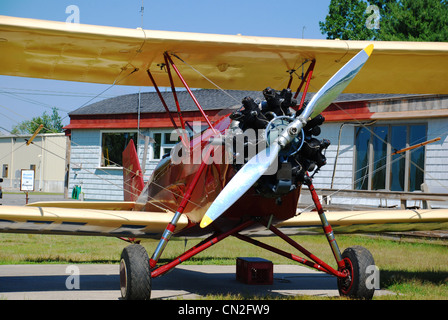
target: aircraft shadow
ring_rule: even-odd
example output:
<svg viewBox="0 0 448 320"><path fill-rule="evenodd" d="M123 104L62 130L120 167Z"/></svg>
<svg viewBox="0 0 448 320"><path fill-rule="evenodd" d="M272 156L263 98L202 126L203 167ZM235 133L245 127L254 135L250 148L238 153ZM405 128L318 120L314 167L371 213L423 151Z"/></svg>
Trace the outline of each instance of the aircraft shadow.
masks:
<svg viewBox="0 0 448 320"><path fill-rule="evenodd" d="M446 285L448 281L448 272L444 271L410 271L396 270L380 269L381 282L381 286L386 287L391 285L395 283L399 283L417 281L423 283L429 283L437 286L440 285Z"/></svg>
<svg viewBox="0 0 448 320"><path fill-rule="evenodd" d="M236 280L235 269L209 272L206 265L202 271L176 268L167 274L157 278L152 279L152 297L162 299L179 297L193 295L205 296L209 294L218 295L238 295L249 298L257 296L268 297L278 297L296 295L298 289L303 294L319 291L337 290L336 278L322 273L276 273L274 268L274 279L272 285L249 285ZM71 291L66 286L68 275L31 275L21 276L0 276L0 293L17 292L34 292ZM118 274L105 274L85 275L81 274L79 280L79 291L119 291L120 280Z"/></svg>
<svg viewBox="0 0 448 320"><path fill-rule="evenodd" d="M175 295L177 291L204 296L209 294L218 295L240 295L244 297L262 296L279 297L296 294L299 289L303 295L308 291L311 295L319 291L337 290L337 283L336 278L325 274L315 273L276 273L274 268L274 277L272 285L246 284L236 280L235 272L225 272L213 273L189 270L176 268L168 274L152 280L152 289L154 294L158 290L163 290L170 291ZM169 296L162 296L166 298Z"/></svg>
<svg viewBox="0 0 448 320"><path fill-rule="evenodd" d="M31 276L0 276L0 293L13 292L35 292L40 291L44 292L57 291L67 291L69 290L66 285L68 275L35 275ZM86 291L98 291L119 290L119 274L115 275L80 275L79 282L79 290Z"/></svg>

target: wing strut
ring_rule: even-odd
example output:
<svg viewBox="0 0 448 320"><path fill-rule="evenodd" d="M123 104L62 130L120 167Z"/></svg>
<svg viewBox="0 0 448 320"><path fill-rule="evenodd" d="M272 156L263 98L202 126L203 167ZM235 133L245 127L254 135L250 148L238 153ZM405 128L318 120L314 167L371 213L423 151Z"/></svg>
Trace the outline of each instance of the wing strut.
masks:
<svg viewBox="0 0 448 320"><path fill-rule="evenodd" d="M178 130L178 127L165 101L165 100L161 94L161 93L149 69L147 69L147 73L158 95L160 100L170 119L175 129Z"/></svg>
<svg viewBox="0 0 448 320"><path fill-rule="evenodd" d="M156 249L153 254L149 262L151 268L154 268L163 251L175 230L178 221L190 199L191 195L195 188L199 179L207 165L208 160L210 156L214 149L209 147L200 166L188 188L184 195L182 200L172 220L168 225L165 230Z"/></svg>
<svg viewBox="0 0 448 320"><path fill-rule="evenodd" d="M165 55L165 60L169 62L178 76L181 81L193 100L196 105L207 123L215 135L219 135L219 133L213 126L204 111L188 85L178 69L167 52L165 52L164 57ZM170 76L170 81L172 81L171 77ZM173 91L174 93L174 88Z"/></svg>
<svg viewBox="0 0 448 320"><path fill-rule="evenodd" d="M166 68L167 68L167 72L169 77L169 79L171 86L172 92L176 105L178 115L181 126L185 133L185 123L182 116L178 99L176 92L174 83L169 65L168 60L169 56L165 53L164 55Z"/></svg>
<svg viewBox="0 0 448 320"><path fill-rule="evenodd" d="M182 134L179 130L179 128L176 123L160 91L149 69L147 69L147 73L158 95L160 100L168 115L182 142L184 146L188 148L186 132L183 125L183 130ZM180 119L182 119L180 114L179 113Z"/></svg>
<svg viewBox="0 0 448 320"><path fill-rule="evenodd" d="M310 84L315 65L316 61L317 60L312 60L312 62L308 68L305 74L302 78L301 82L294 96L294 99L296 99L306 79L306 82L304 90L302 96L300 104L298 108L299 111L303 106L307 92L308 92L309 84Z"/></svg>

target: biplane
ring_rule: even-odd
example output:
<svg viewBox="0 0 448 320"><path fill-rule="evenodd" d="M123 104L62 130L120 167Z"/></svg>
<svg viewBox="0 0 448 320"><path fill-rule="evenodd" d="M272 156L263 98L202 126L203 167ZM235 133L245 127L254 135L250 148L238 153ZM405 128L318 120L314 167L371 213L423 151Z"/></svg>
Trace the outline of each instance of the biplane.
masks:
<svg viewBox="0 0 448 320"><path fill-rule="evenodd" d="M130 143L123 154L125 202L88 202L36 203L23 207L1 206L0 211L0 232L114 236L132 243L122 251L120 266L120 286L123 299L150 299L152 279L163 275L179 264L231 235L336 277L340 295L361 299L371 299L375 289L367 283L367 268L375 263L368 250L359 246L350 247L341 252L336 240L333 228L350 226L381 225L380 231L393 231L394 225L405 224L425 229L447 229L448 210L395 210L325 213L313 184L313 177L326 162L325 153L330 141L317 139L324 119L320 113L342 92L371 93L448 93L446 74L448 43L374 42L326 40L308 40L169 32L94 26L0 16L0 73L4 75L122 85L153 86L169 116L180 141L169 155L165 155L145 185L134 144ZM238 108L222 111L213 119L208 117L195 97L193 88L216 88L225 89L263 90L264 101L256 101L249 97L242 100ZM328 240L336 262L336 268L320 259L284 233L280 227L302 227L319 225ZM178 86L186 89L202 114L206 128L199 133L189 134L176 95ZM159 259L172 236L203 237L202 241L168 263L160 265ZM260 229L268 229L302 253L306 258L273 247L249 237ZM310 191L316 210L297 214L297 205L303 186ZM160 86L171 87L178 113L171 114L159 90ZM151 257L137 241L141 238L154 238L160 241ZM311 85L318 90L308 103L304 99ZM284 88L270 88L281 82ZM299 75L300 67L307 71Z"/></svg>

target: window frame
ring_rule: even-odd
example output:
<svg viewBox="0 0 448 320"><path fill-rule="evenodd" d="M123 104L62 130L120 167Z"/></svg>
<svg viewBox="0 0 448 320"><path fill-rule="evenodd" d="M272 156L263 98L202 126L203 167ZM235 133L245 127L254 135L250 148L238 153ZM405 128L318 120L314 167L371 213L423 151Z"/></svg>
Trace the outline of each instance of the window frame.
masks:
<svg viewBox="0 0 448 320"><path fill-rule="evenodd" d="M392 186L392 167L393 161L399 161L394 159L393 158L392 153L396 151L391 144L393 127L406 127L406 141L403 149L420 142L411 143L411 127L424 126L425 133L425 137L422 142L426 141L428 136L428 122L410 122L406 123L388 122L383 123L376 123L373 125L365 127L360 125L354 126L353 161L352 188L355 190L385 190L393 192L410 192L411 166L411 152L414 150L409 150L400 154L405 157L404 162L404 175L403 190L391 190ZM385 184L384 189L374 189L373 186L374 156L374 143L375 137L373 133L375 127L387 127L386 163L385 172ZM357 148L357 130L362 128L367 129L370 135L368 141L367 151L368 153L367 159L368 173L367 189L362 189L357 189L357 168L358 156L359 156ZM423 171L427 163L427 158L426 147L422 145L423 151ZM426 182L424 173L422 183ZM414 191L421 190L417 187Z"/></svg>
<svg viewBox="0 0 448 320"><path fill-rule="evenodd" d="M121 166L104 166L102 165L103 159L103 136L104 134L117 133L123 133L136 134L137 138L135 142L137 150L138 150L138 138L139 140L138 134L138 130L130 129L132 130L122 130L119 129L115 130L100 130L99 145L99 163L98 168L103 169L122 170L123 168L122 163Z"/></svg>
<svg viewBox="0 0 448 320"><path fill-rule="evenodd" d="M167 143L166 140L166 135L169 134L169 135L174 131L170 129L156 129L151 131L150 135L151 139L151 148L150 157L151 161L157 161L161 160L166 153L166 152L163 151L168 148L171 150L180 140L179 138L178 141L174 143ZM161 137L161 140L159 148L159 158L155 158L156 152L156 139L155 135L160 133Z"/></svg>
<svg viewBox="0 0 448 320"><path fill-rule="evenodd" d="M9 163L7 164L3 164L2 167L2 178L9 178Z"/></svg>

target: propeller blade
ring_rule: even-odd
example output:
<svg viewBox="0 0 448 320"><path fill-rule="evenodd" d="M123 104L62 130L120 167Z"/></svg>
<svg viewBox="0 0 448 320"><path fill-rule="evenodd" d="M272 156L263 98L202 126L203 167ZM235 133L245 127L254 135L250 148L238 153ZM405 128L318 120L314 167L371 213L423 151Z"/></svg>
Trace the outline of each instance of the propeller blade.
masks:
<svg viewBox="0 0 448 320"><path fill-rule="evenodd" d="M308 121L316 116L326 109L331 103L349 84L361 69L370 56L373 50L373 44L371 44L357 54L350 60L330 78L320 90L315 94L301 114L292 122L288 126L278 138L278 142L282 148L283 148L293 140Z"/></svg>
<svg viewBox="0 0 448 320"><path fill-rule="evenodd" d="M328 107L332 102L348 85L361 69L370 56L373 50L373 44L371 44L362 50L349 61L335 74L326 83L313 97L303 112L303 116L306 118L310 117L313 118L318 115Z"/></svg>
<svg viewBox="0 0 448 320"><path fill-rule="evenodd" d="M343 91L360 70L369 57L373 50L373 45L371 44L357 54L338 71L313 97L299 117L290 124L277 139L274 143L249 160L237 173L229 182L214 201L202 219L200 225L203 229L214 221L232 205L263 175L276 160L281 149L291 142L294 138L306 124L309 118L315 117L328 107L333 100Z"/></svg>
<svg viewBox="0 0 448 320"><path fill-rule="evenodd" d="M274 143L250 159L237 173L228 183L213 202L204 216L200 224L202 228L206 227L216 219L232 205L263 175L276 160L280 149L279 144Z"/></svg>

